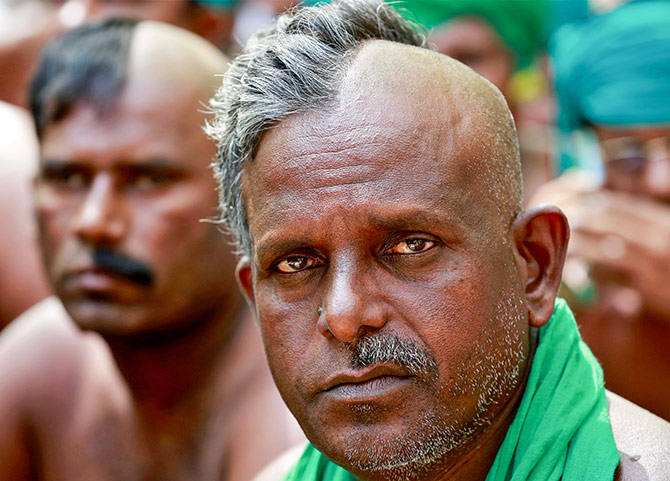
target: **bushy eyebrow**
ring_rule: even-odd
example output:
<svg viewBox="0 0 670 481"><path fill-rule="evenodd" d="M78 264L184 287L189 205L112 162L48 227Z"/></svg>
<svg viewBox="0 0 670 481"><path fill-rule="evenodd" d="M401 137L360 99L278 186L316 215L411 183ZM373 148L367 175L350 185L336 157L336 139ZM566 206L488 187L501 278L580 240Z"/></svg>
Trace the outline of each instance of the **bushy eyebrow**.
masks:
<svg viewBox="0 0 670 481"><path fill-rule="evenodd" d="M114 167L141 169L152 169L159 170L163 169L180 170L185 168L183 166L173 161L160 157L152 157L147 159L125 160L121 160L114 163Z"/></svg>
<svg viewBox="0 0 670 481"><path fill-rule="evenodd" d="M373 214L366 216L367 225L373 228L387 231L418 232L425 232L437 236L448 244L458 244L467 238L468 232L464 224L456 219L452 219L424 210L412 209L395 213ZM254 250L254 256L259 265L266 265L269 259L273 259L286 253L315 250L314 237L310 232L300 233L290 229L271 230L262 235L256 244Z"/></svg>
<svg viewBox="0 0 670 481"><path fill-rule="evenodd" d="M42 159L39 165L40 170L58 170L66 167L82 165L82 162L64 160L53 158L54 159L49 158L49 159Z"/></svg>
<svg viewBox="0 0 670 481"><path fill-rule="evenodd" d="M372 214L368 216L368 223L391 230L413 230L421 228L429 231L437 226L440 231L449 231L454 238L464 238L467 234L465 226L460 222L454 219L438 215L432 212L428 212L424 210L412 210L411 212L403 213L391 216L387 214L382 215Z"/></svg>
<svg viewBox="0 0 670 481"><path fill-rule="evenodd" d="M145 159L127 160L120 160L112 163L112 168L159 170L165 169L174 170L187 170L185 167L178 163L162 157L150 157ZM54 170L66 167L75 166L88 167L95 166L89 161L78 159L71 160L55 157L53 158L43 158L40 163L40 168L46 170Z"/></svg>

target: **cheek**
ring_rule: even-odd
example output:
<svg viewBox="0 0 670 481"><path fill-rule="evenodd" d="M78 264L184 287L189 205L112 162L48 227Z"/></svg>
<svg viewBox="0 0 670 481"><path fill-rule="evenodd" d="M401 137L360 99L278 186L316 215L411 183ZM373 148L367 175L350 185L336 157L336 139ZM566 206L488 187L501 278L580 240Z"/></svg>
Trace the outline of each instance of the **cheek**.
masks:
<svg viewBox="0 0 670 481"><path fill-rule="evenodd" d="M267 293L261 288L256 294L256 302L261 329L261 333L265 341L269 360L280 362L285 357L291 357L295 355L295 351L299 351L298 346L305 346L312 327L304 309L298 304L289 304Z"/></svg>
<svg viewBox="0 0 670 481"><path fill-rule="evenodd" d="M433 294L426 303L428 311L420 331L425 342L433 350L439 364L446 366L452 366L468 357L470 349L482 336L482 331L486 328L485 321L488 313L486 303L480 287L476 285L478 280L461 277L456 281L445 288Z"/></svg>
<svg viewBox="0 0 670 481"><path fill-rule="evenodd" d="M408 307L411 311L424 314L414 322L419 323L416 329L426 345L432 350L439 363L446 369L467 363L479 345L499 335L499 327L496 320L500 315L501 307L507 300L518 297L510 283L509 275L506 271L509 266L505 264L503 269L496 268L496 262L464 263L464 267L452 275L448 282L426 292L421 299Z"/></svg>
<svg viewBox="0 0 670 481"><path fill-rule="evenodd" d="M74 237L70 231L74 214L67 208L56 209L37 205L36 207L37 231L40 248L43 257L48 271L53 275L52 271L55 266L57 258L68 242L68 239L72 240Z"/></svg>
<svg viewBox="0 0 670 481"><path fill-rule="evenodd" d="M272 289L265 289L261 286L256 288L255 298L260 322L261 335L263 340L269 365L276 383L283 396L292 398L306 372L311 364L310 360L318 359L311 351L320 345L316 328L317 317L316 312L310 313L300 304L289 304L272 295Z"/></svg>
<svg viewBox="0 0 670 481"><path fill-rule="evenodd" d="M203 255L214 237L211 232L216 227L200 221L211 217L214 210L201 202L194 201L190 196L170 196L152 203L146 202L135 202L129 209L132 214L131 227L127 242L130 251L140 252L160 263L157 268L180 264L184 262L193 264L198 262L199 258ZM193 256L189 261L188 256Z"/></svg>

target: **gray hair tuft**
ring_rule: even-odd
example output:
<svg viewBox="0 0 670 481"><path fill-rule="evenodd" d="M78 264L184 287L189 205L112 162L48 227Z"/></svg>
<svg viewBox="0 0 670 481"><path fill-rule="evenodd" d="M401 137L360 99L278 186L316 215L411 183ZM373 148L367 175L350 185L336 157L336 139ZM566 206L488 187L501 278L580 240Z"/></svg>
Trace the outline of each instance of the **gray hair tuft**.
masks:
<svg viewBox="0 0 670 481"><path fill-rule="evenodd" d="M368 40L383 40L425 47L426 39L421 27L405 19L392 7L381 0L335 0L332 4L294 9L281 16L275 26L252 37L241 54L234 61L224 76L222 85L209 104L214 117L206 126L207 133L218 143L218 154L213 166L219 189L221 222L226 224L242 253L250 255L252 251L248 222L242 198L241 178L245 162L252 161L263 133L292 114L326 108L335 102L341 80L348 66L361 44Z"/></svg>

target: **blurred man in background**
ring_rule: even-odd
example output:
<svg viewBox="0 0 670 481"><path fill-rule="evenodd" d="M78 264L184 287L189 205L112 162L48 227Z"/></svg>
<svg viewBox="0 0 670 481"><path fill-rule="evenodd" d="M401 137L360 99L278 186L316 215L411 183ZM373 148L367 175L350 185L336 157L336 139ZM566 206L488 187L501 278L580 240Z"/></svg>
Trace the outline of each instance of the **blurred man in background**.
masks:
<svg viewBox="0 0 670 481"><path fill-rule="evenodd" d="M234 17L235 2L228 0L174 0L166 1L110 0L0 0L0 197L0 216L4 233L0 242L0 330L19 314L50 293L37 252L29 187L37 167L37 142L26 111L22 108L27 102L27 84L35 69L42 48L54 36L87 20L122 15L140 19L157 20L181 26L200 35L222 48L228 45Z"/></svg>
<svg viewBox="0 0 670 481"><path fill-rule="evenodd" d="M31 108L40 144L41 159L35 190L39 235L48 277L59 299L51 298L38 304L10 325L0 339L0 479L103 480L245 480L299 436L269 376L258 336L234 282L235 259L225 238L214 225L201 221L215 214L216 199L209 164L216 150L202 130L202 106L220 81L214 76L226 70L226 59L214 46L186 31L158 23L112 20L75 29L49 46L31 88Z"/></svg>
<svg viewBox="0 0 670 481"><path fill-rule="evenodd" d="M553 42L552 54L555 61L557 91L561 109L559 123L566 136L581 128L592 132L599 143L603 165L603 179L578 171L569 172L540 191L533 203L552 202L560 206L569 218L572 235L564 277L564 294L573 308L585 339L603 365L608 388L668 419L670 415L670 57L670 3L657 1L635 1L582 24L566 26L557 32Z"/></svg>

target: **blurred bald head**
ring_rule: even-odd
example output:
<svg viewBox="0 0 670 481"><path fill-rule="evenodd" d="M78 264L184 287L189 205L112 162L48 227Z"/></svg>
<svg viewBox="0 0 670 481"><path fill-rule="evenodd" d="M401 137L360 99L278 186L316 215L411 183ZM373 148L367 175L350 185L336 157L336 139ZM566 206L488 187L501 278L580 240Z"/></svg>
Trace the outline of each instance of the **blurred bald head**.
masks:
<svg viewBox="0 0 670 481"><path fill-rule="evenodd" d="M128 77L145 76L176 83L183 89L201 94L203 102L207 101L220 83L219 75L227 70L227 59L216 47L195 34L167 24L147 21L138 24L131 44Z"/></svg>
<svg viewBox="0 0 670 481"><path fill-rule="evenodd" d="M170 25L150 21L140 22L128 19L109 19L80 27L60 37L50 44L44 53L30 89L30 105L38 135L40 139L46 126L63 118L81 103L91 105L101 117L112 111L124 89L132 82L151 82L159 89L161 83L176 87L175 91L183 95L197 95L203 104L216 88L217 82L216 74L220 74L227 69L227 58L210 43L192 33Z"/></svg>

